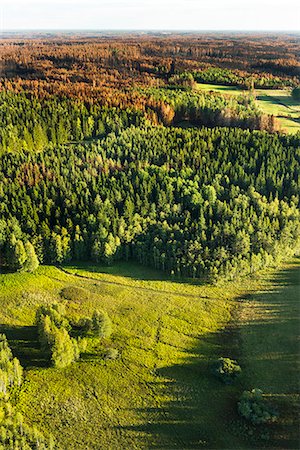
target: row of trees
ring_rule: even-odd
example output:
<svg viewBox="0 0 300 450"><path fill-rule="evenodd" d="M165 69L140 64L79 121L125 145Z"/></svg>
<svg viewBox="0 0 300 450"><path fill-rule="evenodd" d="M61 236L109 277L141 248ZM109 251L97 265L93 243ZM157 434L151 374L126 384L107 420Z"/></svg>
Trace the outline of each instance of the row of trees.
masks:
<svg viewBox="0 0 300 450"><path fill-rule="evenodd" d="M6 449L19 450L53 450L57 448L52 438L47 439L34 427L30 427L26 424L22 415L10 403L12 391L20 387L23 379L23 370L18 359L13 357L12 351L9 346L5 335L1 334L0 337L0 448L4 450Z"/></svg>
<svg viewBox="0 0 300 450"><path fill-rule="evenodd" d="M225 96L216 92L204 92L192 90L193 84L193 79L187 76L180 79L180 89L160 88L155 88L139 89L139 92L161 103L165 106L160 109L160 117L163 124L168 125L176 124L186 120L197 126L206 126L213 127L217 126L238 127L243 129L260 130L265 130L271 132L276 131L277 127L275 117L263 114L258 107L252 94L246 95L242 93L235 96ZM176 75L170 79L172 80L176 79ZM148 112L148 117L151 117L151 112Z"/></svg>
<svg viewBox="0 0 300 450"><path fill-rule="evenodd" d="M112 133L98 142L50 147L39 153L24 151L13 155L7 152L1 156L0 202L0 250L2 267L10 266L9 251L13 234L18 241L30 241L40 262L58 264L74 259L99 261L109 263L116 259L134 258L142 263L156 267L174 275L198 277L231 277L252 272L271 264L275 264L297 247L299 236L299 179L300 143L299 136L287 136L225 128L182 129L146 126L129 128L119 133Z"/></svg>
<svg viewBox="0 0 300 450"><path fill-rule="evenodd" d="M27 97L24 93L16 94L6 91L0 91L0 120L3 125L0 130L0 152L7 151L16 152L22 150L40 152L50 144L56 146L64 143L82 141L83 139L100 138L111 132L118 133L131 125L145 127L146 117L154 124L161 123L168 126L183 120L188 120L198 126L202 125L211 126L238 126L242 128L263 129L273 132L276 128L274 117L263 115L257 107L253 97L244 95L227 97L217 93L208 93L177 89L148 88L150 89L136 89L127 93L125 101L129 102L130 108L108 108L99 104L84 104L82 101L64 98L52 97L42 100L32 97ZM184 79L184 83L193 82Z"/></svg>
<svg viewBox="0 0 300 450"><path fill-rule="evenodd" d="M272 75L271 73L264 73L246 72L238 70L233 70L217 67L208 67L208 68L192 72L195 81L203 83L210 83L220 85L238 86L243 89L264 88L275 89L289 86L293 86L295 82L290 79Z"/></svg>

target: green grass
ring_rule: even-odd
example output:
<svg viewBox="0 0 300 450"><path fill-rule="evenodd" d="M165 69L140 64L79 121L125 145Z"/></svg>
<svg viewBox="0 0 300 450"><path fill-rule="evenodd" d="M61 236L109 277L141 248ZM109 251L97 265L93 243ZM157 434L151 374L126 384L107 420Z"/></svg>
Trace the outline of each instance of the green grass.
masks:
<svg viewBox="0 0 300 450"><path fill-rule="evenodd" d="M132 263L122 263L109 267L87 265L67 266L62 269L41 266L35 274L14 274L0 275L0 329L6 333L15 354L26 368L26 377L16 405L30 424L34 424L46 433L52 433L64 450L75 449L206 448L250 448L240 429L242 423L236 414L236 401L244 387L248 387L249 372L247 358L251 345L243 334L243 353L238 349L239 333L232 324L228 326L232 313L237 310L237 299L256 292L271 289L276 280L262 279L245 280L239 283L228 283L217 287L197 284L190 280L169 280L158 272ZM117 348L121 356L115 361L103 361L95 349L90 348L80 361L63 370L48 367L39 349L34 322L34 314L39 304L55 301L66 301L68 315L75 318L90 315L96 307L108 312L113 322L113 335L104 345ZM220 356L237 357L242 358L246 373L236 385L226 387L210 374L210 363ZM264 388L265 384L257 377L254 384ZM68 300L61 298L63 288ZM284 392L290 392L290 386L284 386ZM260 326L255 328L259 340ZM245 324L242 313L239 319ZM283 290L282 301L286 298ZM287 345L286 351L292 351Z"/></svg>
<svg viewBox="0 0 300 450"><path fill-rule="evenodd" d="M299 328L300 308L300 260L295 264L286 266L279 272L274 274L270 279L265 279L266 285L264 290L251 295L240 311L239 323L241 340L241 351L242 357L241 362L245 368L244 373L244 381L246 388L260 387L267 395L269 399L276 404L280 415L279 424L273 428L273 438L280 448L297 448L299 443L298 417L300 402L299 378L300 366Z"/></svg>
<svg viewBox="0 0 300 450"><path fill-rule="evenodd" d="M201 83L197 83L197 89L206 91L207 92L211 91L218 92L225 94L229 94L236 95L241 94L245 92L243 89L236 86L232 86L220 85Z"/></svg>
<svg viewBox="0 0 300 450"><path fill-rule="evenodd" d="M256 89L255 92L257 104L265 114L273 115L276 117L281 128L284 132L295 133L300 130L300 103L292 98L290 90L286 89ZM248 92L233 86L218 85L199 83L196 85L199 90L219 92L225 94L234 95L243 94Z"/></svg>

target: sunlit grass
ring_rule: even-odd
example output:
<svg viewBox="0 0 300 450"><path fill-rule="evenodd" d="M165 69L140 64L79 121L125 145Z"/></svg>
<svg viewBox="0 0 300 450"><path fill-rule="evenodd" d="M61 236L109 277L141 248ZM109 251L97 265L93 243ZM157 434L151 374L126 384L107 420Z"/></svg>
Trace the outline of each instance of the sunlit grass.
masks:
<svg viewBox="0 0 300 450"><path fill-rule="evenodd" d="M239 420L236 414L236 401L249 380L251 356L251 339L260 340L259 321L253 329L257 336L244 334L249 321L247 317L248 303L245 302L245 317L241 315L240 324L243 335L243 355L237 354L242 360L245 373L237 385L225 387L211 376L210 363L220 356L233 356L231 333L223 333L238 305L237 300L257 291L272 294L274 280L268 280L273 271L266 272L265 278L245 279L238 283L227 283L221 286L200 285L191 280L169 280L158 271L130 263L120 263L107 268L88 264L71 265L60 268L41 266L35 274L14 274L0 275L0 314L2 327L7 333L14 351L26 367L26 378L17 403L29 423L34 424L47 434L51 432L64 449L89 449L110 448L114 449L167 448L250 448L237 427L231 427L230 422ZM104 345L119 349L119 358L114 361L104 361L97 352L97 345L90 345L87 352L80 361L65 369L48 368L36 362L36 350L30 348L36 338L31 335L35 312L39 304L54 301L65 301L68 316L76 319L91 315L96 308L106 310L113 322L113 335ZM282 351L276 344L276 321L274 321L272 352L267 353L266 349L256 352L257 366L253 383L264 388L267 382L273 387L265 391L274 394L285 391L276 389L271 371L268 379L263 378L263 367L269 368L272 360ZM291 347L285 345L286 357L293 357ZM279 288L281 299L285 298L284 292ZM265 320L258 309L259 320ZM262 338L267 342L267 335Z"/></svg>

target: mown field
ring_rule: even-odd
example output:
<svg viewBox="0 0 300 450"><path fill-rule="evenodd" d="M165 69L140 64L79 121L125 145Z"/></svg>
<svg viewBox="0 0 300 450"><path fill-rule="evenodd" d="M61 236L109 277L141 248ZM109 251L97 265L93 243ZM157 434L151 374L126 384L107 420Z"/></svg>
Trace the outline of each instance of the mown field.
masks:
<svg viewBox="0 0 300 450"><path fill-rule="evenodd" d="M63 269L48 266L40 267L35 274L0 274L0 315L1 331L6 333L14 352L26 369L25 381L16 400L17 406L28 422L53 435L63 449L213 448L225 448L282 447L283 440L287 445L283 448L295 448L295 423L290 401L296 403L297 372L295 368L298 318L297 289L300 267L293 264L277 274L271 271L261 278L216 287L164 279L157 271L129 263L123 263L108 268L84 265L68 266ZM65 369L49 368L39 349L34 321L35 311L38 305L55 301L66 301L68 317L78 318L91 314L96 307L108 312L113 322L113 335L104 345L119 349L119 358L113 361L104 361L96 346L90 346L80 361ZM269 441L261 440L262 430L247 426L237 415L236 402L243 388L261 387L269 394L280 397L286 403L281 415L281 425L271 426ZM236 385L225 386L211 375L211 362L220 356L237 357L242 363L243 375ZM68 288L68 301L61 295Z"/></svg>
<svg viewBox="0 0 300 450"><path fill-rule="evenodd" d="M277 117L278 122L282 130L289 133L297 133L300 129L300 103L292 98L290 90L286 89L255 89L256 100L261 110L265 113ZM217 85L201 83L197 83L197 88L206 91L213 91L231 95L236 95L246 93L242 89L233 86Z"/></svg>

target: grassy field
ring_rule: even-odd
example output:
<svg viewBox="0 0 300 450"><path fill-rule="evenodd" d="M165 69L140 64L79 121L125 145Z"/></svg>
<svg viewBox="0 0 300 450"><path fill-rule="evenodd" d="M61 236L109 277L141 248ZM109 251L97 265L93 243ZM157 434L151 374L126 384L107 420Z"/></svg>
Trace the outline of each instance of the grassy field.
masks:
<svg viewBox="0 0 300 450"><path fill-rule="evenodd" d="M287 308L285 316L271 319L272 333L262 320L252 315L252 305L260 301L261 310L272 301L276 302L276 310L285 304L287 292L294 293L300 266L291 265L280 275L270 273L263 278L244 281L239 284L230 283L217 287L165 279L157 271L126 262L108 268L85 265L68 266L63 269L41 266L35 274L12 274L0 275L0 315L1 331L5 332L14 351L26 369L26 378L17 400L17 406L30 424L35 424L47 433L52 433L64 450L75 449L205 448L236 449L251 448L249 438L245 438L244 424L236 414L236 400L245 387L261 387L273 395L291 395L296 402L294 368L289 375L281 372L284 364L270 370L270 357L265 348L257 346L257 342L271 340L269 344L280 360L291 361L295 358L295 337L296 317ZM112 317L114 333L107 345L119 349L120 357L114 361L103 361L96 349L90 348L80 361L60 370L48 367L39 349L34 322L34 313L39 304L63 300L61 292L64 287L73 287L73 295L66 303L68 316L76 318L91 314L95 308L102 308ZM211 376L210 365L219 356L239 357L245 373L236 385L225 386ZM286 429L275 427L271 436L278 434L287 440L289 449L294 441L288 441ZM284 328L282 322L293 318L295 324ZM271 448L282 447L271 437ZM295 306L296 292L289 305ZM253 344L258 352L253 356ZM283 338L287 344L282 347ZM287 420L293 421L289 414ZM258 438L257 445L262 445Z"/></svg>
<svg viewBox="0 0 300 450"><path fill-rule="evenodd" d="M258 105L263 112L277 117L278 122L283 131L290 133L295 133L300 130L300 103L293 99L288 89L280 89L276 90L266 89L255 89L256 100ZM241 94L248 92L233 86L217 85L198 83L197 86L200 90L219 92L224 94L235 95Z"/></svg>
<svg viewBox="0 0 300 450"><path fill-rule="evenodd" d="M271 431L273 435L273 440L281 448L299 448L299 429L300 385L299 379L300 365L300 323L300 259L298 262L286 266L280 271L265 279L265 289L250 296L239 311L238 324L240 330L241 348L241 362L245 368L243 376L246 388L260 387L277 407L280 415L279 423Z"/></svg>

